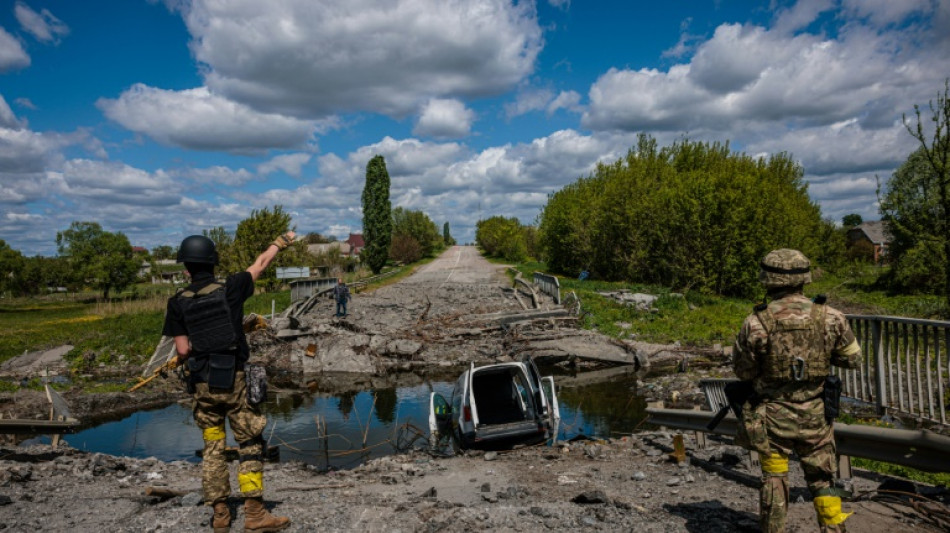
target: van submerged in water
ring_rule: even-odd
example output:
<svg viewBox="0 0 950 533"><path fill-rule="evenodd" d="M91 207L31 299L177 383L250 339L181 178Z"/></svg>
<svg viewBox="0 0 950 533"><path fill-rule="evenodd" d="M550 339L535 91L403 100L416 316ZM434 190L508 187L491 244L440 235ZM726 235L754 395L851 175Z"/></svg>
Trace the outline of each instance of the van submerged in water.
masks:
<svg viewBox="0 0 950 533"><path fill-rule="evenodd" d="M520 444L532 444L556 437L560 417L553 376L541 377L536 364L526 355L520 362L500 363L477 367L472 363L470 368L463 373L455 384L450 403L439 393L431 393L429 419L430 441L435 447L442 438L450 437L459 448L504 449Z"/></svg>

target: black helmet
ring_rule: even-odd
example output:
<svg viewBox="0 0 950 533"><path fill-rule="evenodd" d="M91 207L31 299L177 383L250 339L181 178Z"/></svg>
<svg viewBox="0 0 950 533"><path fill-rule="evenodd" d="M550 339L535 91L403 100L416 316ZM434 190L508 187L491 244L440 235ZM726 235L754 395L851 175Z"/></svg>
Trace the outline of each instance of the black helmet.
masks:
<svg viewBox="0 0 950 533"><path fill-rule="evenodd" d="M193 263L218 265L218 256L214 242L207 237L199 235L192 235L183 240L178 250L176 262L181 263Z"/></svg>

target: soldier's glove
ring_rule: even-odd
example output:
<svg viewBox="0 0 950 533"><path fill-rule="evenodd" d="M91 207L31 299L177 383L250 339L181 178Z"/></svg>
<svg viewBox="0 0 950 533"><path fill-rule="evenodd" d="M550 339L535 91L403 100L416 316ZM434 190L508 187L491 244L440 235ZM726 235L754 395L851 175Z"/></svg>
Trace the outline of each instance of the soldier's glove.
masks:
<svg viewBox="0 0 950 533"><path fill-rule="evenodd" d="M293 241L292 237L290 236L289 233L278 236L271 244L277 246L279 250L282 250L289 246Z"/></svg>

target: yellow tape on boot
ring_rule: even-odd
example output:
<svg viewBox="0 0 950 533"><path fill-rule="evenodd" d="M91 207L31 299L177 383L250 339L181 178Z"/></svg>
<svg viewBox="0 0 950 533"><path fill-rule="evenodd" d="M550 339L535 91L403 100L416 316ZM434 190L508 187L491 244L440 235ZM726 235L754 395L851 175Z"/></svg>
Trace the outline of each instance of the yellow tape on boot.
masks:
<svg viewBox="0 0 950 533"><path fill-rule="evenodd" d="M225 427L222 425L209 428L203 429L203 439L206 441L215 441L224 439L226 435L225 431Z"/></svg>
<svg viewBox="0 0 950 533"><path fill-rule="evenodd" d="M814 498L814 504L818 517L819 522L824 525L836 525L845 521L852 513L843 513L841 510L841 501L840 497L832 496L818 496Z"/></svg>
<svg viewBox="0 0 950 533"><path fill-rule="evenodd" d="M239 473L238 477L241 493L249 493L263 490L263 472L250 472L246 473Z"/></svg>
<svg viewBox="0 0 950 533"><path fill-rule="evenodd" d="M788 472L788 457L778 453L772 453L767 457L763 457L761 460L761 467L763 472L773 474L783 474Z"/></svg>

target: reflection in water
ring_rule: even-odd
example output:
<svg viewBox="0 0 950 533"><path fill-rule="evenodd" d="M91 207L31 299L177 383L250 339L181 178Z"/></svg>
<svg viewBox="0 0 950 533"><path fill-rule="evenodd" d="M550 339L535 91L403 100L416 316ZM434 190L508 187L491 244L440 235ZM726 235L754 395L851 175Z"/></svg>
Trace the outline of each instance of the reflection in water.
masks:
<svg viewBox="0 0 950 533"><path fill-rule="evenodd" d="M272 394L264 405L269 424L263 433L271 445L279 446L282 461L297 460L323 468L351 468L368 459L391 454L412 444L423 445L428 434L429 392L437 392L450 399L454 382L440 381L411 386L379 388L331 394L315 391L291 394ZM198 461L194 451L202 449L201 431L194 425L190 404L176 404L163 409L138 412L120 421L110 422L65 437L71 446L84 450L122 456L155 457L166 461L179 460ZM633 432L645 417L645 400L635 394L635 377L631 375L613 381L558 388L561 418L558 440L568 440L580 434L594 437L607 438ZM228 446L237 446L228 430ZM49 441L44 437L26 442Z"/></svg>

